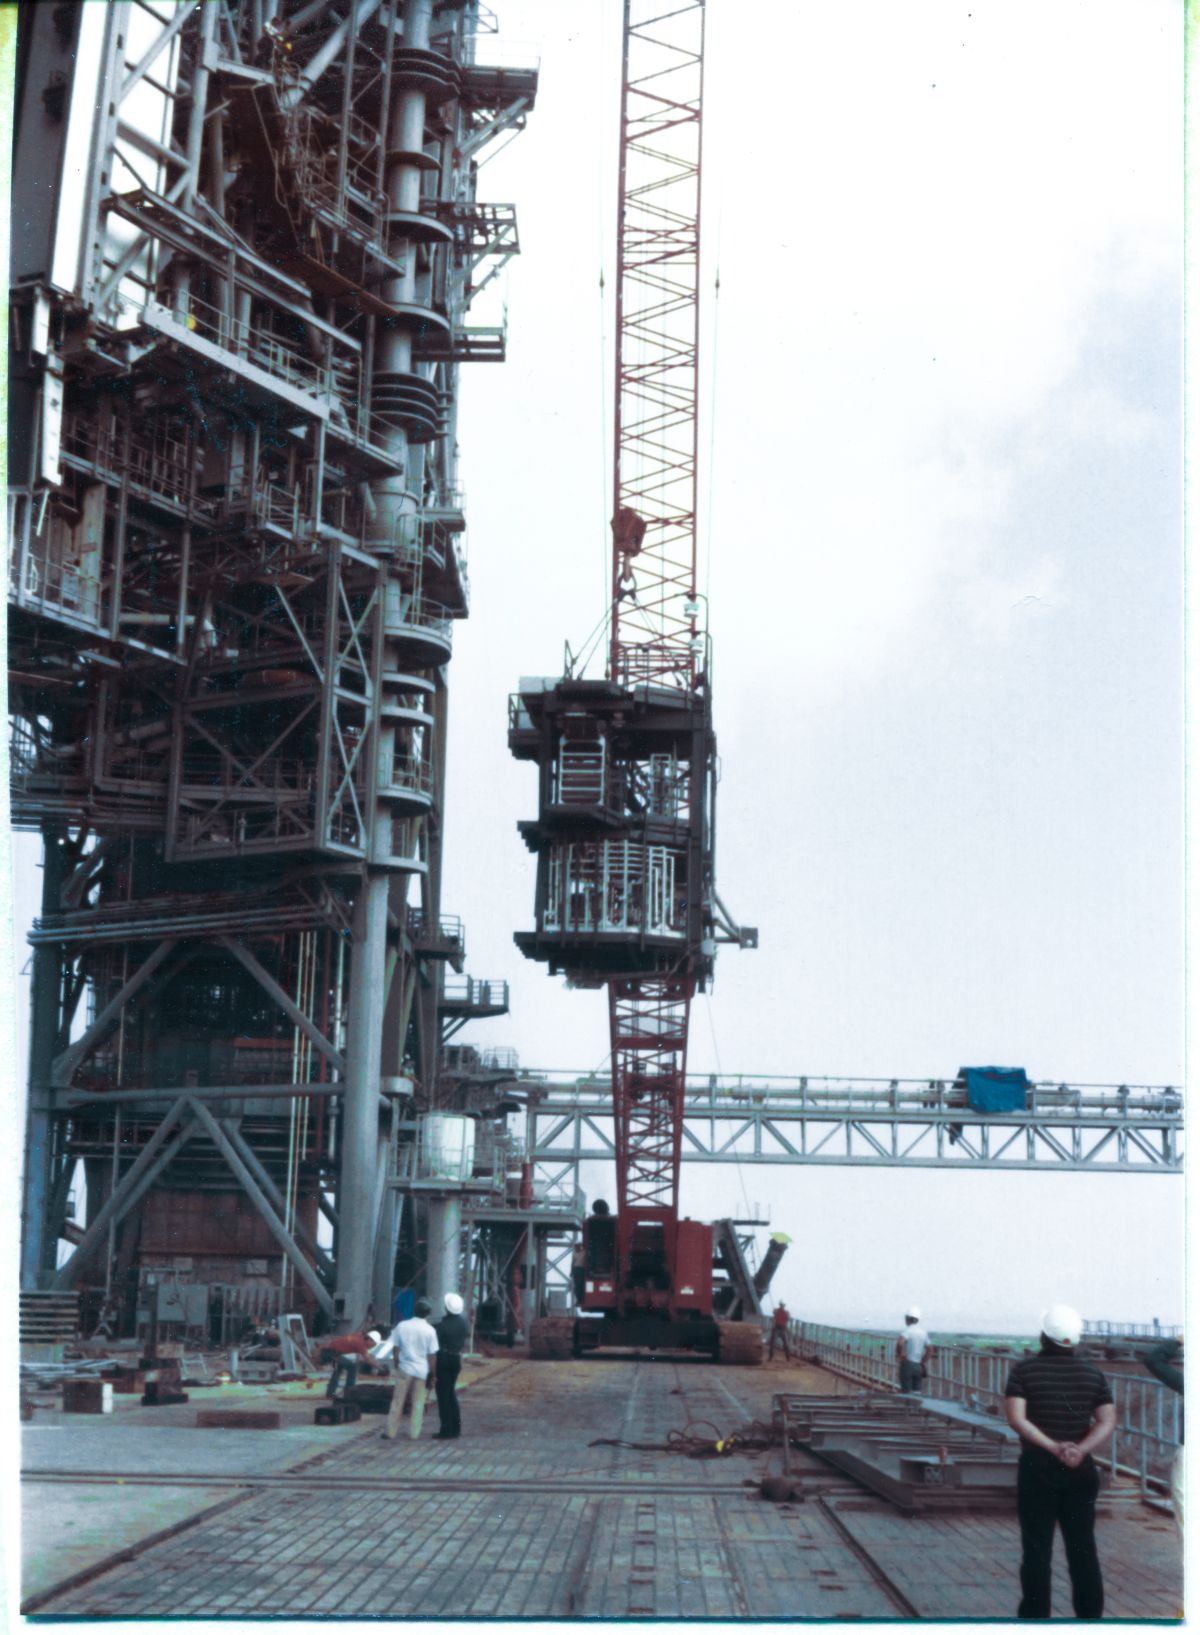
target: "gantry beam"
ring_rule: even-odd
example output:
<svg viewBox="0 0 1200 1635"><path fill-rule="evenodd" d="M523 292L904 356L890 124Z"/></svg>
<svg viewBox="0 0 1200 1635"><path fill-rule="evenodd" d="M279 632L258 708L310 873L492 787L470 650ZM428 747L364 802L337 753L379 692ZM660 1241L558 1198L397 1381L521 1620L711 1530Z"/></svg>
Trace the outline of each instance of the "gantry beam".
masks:
<svg viewBox="0 0 1200 1635"><path fill-rule="evenodd" d="M886 1167L1178 1174L1183 1169L1182 1100L1172 1087L1038 1085L1025 1111L982 1113L957 1103L963 1093L946 1081L743 1080L689 1076L685 1094L682 1157L688 1163L806 1164ZM564 1167L615 1159L611 1105L605 1080L529 1075L517 1087L532 1099L535 1163Z"/></svg>

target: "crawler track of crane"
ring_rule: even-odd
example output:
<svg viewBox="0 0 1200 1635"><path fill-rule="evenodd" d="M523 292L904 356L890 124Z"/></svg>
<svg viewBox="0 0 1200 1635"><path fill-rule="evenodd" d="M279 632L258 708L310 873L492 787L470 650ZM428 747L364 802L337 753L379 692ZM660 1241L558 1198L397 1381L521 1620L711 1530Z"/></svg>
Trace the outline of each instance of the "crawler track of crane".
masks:
<svg viewBox="0 0 1200 1635"><path fill-rule="evenodd" d="M765 1358L761 1325L756 1322L720 1322L716 1324L718 1336L718 1352L715 1361L723 1366L760 1366ZM529 1352L532 1359L542 1361L565 1361L576 1355L576 1320L572 1317L561 1316L538 1319L531 1325Z"/></svg>

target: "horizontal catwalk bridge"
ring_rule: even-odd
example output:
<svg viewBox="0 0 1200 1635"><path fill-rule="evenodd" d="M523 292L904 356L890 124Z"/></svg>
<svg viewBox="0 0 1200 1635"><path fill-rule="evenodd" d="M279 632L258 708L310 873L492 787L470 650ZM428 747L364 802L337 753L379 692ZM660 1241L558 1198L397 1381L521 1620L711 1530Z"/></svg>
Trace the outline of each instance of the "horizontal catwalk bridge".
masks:
<svg viewBox="0 0 1200 1635"><path fill-rule="evenodd" d="M1182 1098L1174 1087L1035 1084L1023 1110L979 1112L965 1104L965 1091L951 1081L757 1077L689 1075L686 1082L682 1155L686 1162L890 1166L945 1168L1182 1173ZM606 1077L531 1072L522 1074L517 1086L529 1097L535 1132L535 1161L550 1166L613 1158L611 1087Z"/></svg>

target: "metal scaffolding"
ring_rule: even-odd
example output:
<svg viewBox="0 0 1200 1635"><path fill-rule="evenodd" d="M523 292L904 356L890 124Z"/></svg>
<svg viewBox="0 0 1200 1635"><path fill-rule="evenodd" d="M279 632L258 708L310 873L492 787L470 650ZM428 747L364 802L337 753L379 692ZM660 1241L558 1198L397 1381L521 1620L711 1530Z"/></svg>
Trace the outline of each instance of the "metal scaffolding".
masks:
<svg viewBox="0 0 1200 1635"><path fill-rule="evenodd" d="M491 140L521 128L537 94L537 64L492 66L494 17L478 0L121 0L75 3L21 8L15 117L9 473L10 704L13 823L44 835L43 911L35 927L22 1286L82 1289L86 1307L136 1308L140 1276L185 1261L197 1282L279 1287L300 1310L353 1321L389 1313L401 1229L410 1266L422 1260L423 1204L397 1208L392 1187L421 1114L453 1104L457 1081L442 1074L444 1041L466 1018L507 1008L505 983L443 988L446 963L462 971L463 932L447 940L440 893L448 663L469 596L456 426L459 364L504 359L504 326L468 324L472 301L520 246L512 205L476 199L479 161ZM66 1202L80 1162L87 1179L87 1222L69 1222Z"/></svg>

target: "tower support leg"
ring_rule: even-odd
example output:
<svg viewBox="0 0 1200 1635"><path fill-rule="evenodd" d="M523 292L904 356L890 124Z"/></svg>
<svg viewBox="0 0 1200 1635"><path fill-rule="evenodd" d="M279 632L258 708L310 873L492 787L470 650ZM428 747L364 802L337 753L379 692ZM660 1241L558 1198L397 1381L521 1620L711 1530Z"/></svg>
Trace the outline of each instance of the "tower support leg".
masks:
<svg viewBox="0 0 1200 1635"><path fill-rule="evenodd" d="M369 875L356 904L353 920L346 1077L341 1126L341 1155L337 1207L340 1222L336 1290L339 1311L353 1324L361 1322L371 1301L376 1237L374 1206L380 1132L379 1097L384 1014L387 935L388 877L383 873Z"/></svg>
<svg viewBox="0 0 1200 1635"><path fill-rule="evenodd" d="M56 943L38 946L33 954L28 1081L28 1100L25 1139L22 1208L21 1288L33 1290L46 1287L55 1267L59 1222L49 1219L52 1199L51 1177L55 1093L51 1079L59 1029L62 994L62 950ZM60 894L65 872L64 838L57 826L44 828L42 916L57 914L61 909Z"/></svg>
<svg viewBox="0 0 1200 1635"><path fill-rule="evenodd" d="M430 1200L428 1214L428 1251L426 1289L434 1307L435 1319L442 1315L442 1298L446 1292L460 1292L460 1248L462 1224L461 1195L451 1193Z"/></svg>

